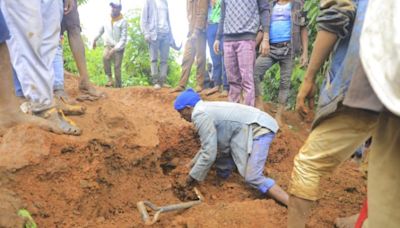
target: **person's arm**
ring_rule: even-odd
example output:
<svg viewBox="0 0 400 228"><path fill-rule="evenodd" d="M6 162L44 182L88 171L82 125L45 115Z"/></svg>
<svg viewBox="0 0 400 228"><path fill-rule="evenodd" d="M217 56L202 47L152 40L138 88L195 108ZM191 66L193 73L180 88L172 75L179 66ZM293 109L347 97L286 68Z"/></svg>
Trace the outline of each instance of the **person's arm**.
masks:
<svg viewBox="0 0 400 228"><path fill-rule="evenodd" d="M104 34L104 26L102 26L99 31L98 35L94 38L93 43L93 49L97 48L96 47L96 43L99 38Z"/></svg>
<svg viewBox="0 0 400 228"><path fill-rule="evenodd" d="M189 173L190 177L197 181L203 181L207 175L208 172L216 159L217 153L217 131L215 127L214 122L206 113L199 113L193 117L193 122L197 130L200 137L201 144L201 148L193 161L193 167Z"/></svg>
<svg viewBox="0 0 400 228"><path fill-rule="evenodd" d="M343 37L349 35L351 28L347 25L351 25L355 15L355 8L350 0L326 0L321 2L321 9L320 14L317 19L319 30L317 34L310 60L310 62L305 74L303 83L302 83L297 96L296 103L296 110L303 116L308 114L309 110L313 108L314 90L315 79L318 72L331 53L339 37ZM308 100L309 106L307 109L305 103L306 98ZM339 17L342 20L338 20Z"/></svg>
<svg viewBox="0 0 400 228"><path fill-rule="evenodd" d="M218 54L220 53L220 42L222 38L224 31L225 12L225 4L224 0L221 0L221 12L220 21L219 23L217 32L215 41L213 47L215 53Z"/></svg>
<svg viewBox="0 0 400 228"><path fill-rule="evenodd" d="M141 21L140 19L141 25L141 30L144 35L145 40L148 42L150 41L150 34L148 29L149 23L149 5L148 0L146 0L143 7L141 15Z"/></svg>
<svg viewBox="0 0 400 228"><path fill-rule="evenodd" d="M267 56L269 52L270 47L269 42L269 38L270 18L270 6L268 0L258 0L258 3L260 18L263 34L263 38L260 47L260 51L262 56Z"/></svg>
<svg viewBox="0 0 400 228"><path fill-rule="evenodd" d="M117 43L113 49L116 51L120 51L120 50L124 49L127 41L127 36L128 28L127 23L123 18L123 21L121 23L121 33L119 42Z"/></svg>

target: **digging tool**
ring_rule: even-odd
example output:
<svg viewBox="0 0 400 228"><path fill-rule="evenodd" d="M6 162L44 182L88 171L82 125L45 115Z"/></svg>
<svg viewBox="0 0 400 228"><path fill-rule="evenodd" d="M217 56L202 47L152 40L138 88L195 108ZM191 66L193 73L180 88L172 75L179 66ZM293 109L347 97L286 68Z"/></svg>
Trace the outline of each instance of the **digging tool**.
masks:
<svg viewBox="0 0 400 228"><path fill-rule="evenodd" d="M199 190L195 187L194 190L198 198L198 200L187 202L175 204L168 205L159 207L149 201L140 201L137 203L137 207L146 226L147 225L152 225L157 222L161 213L166 212L181 210L187 209L199 204L204 201L204 197L201 194ZM146 207L146 206L152 209L155 213L153 219L151 219Z"/></svg>

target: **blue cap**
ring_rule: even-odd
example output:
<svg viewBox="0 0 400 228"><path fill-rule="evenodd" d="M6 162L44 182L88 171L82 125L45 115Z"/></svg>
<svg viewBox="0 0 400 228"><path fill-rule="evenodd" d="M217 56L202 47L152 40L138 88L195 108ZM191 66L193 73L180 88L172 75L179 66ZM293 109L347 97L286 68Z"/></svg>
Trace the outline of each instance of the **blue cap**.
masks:
<svg viewBox="0 0 400 228"><path fill-rule="evenodd" d="M193 107L198 103L201 99L198 93L197 93L192 89L190 88L180 93L176 99L174 103L174 108L178 111L182 110L183 109L188 106Z"/></svg>
<svg viewBox="0 0 400 228"><path fill-rule="evenodd" d="M115 2L111 2L110 5L112 8L116 8L120 10L122 9L122 5L119 3Z"/></svg>

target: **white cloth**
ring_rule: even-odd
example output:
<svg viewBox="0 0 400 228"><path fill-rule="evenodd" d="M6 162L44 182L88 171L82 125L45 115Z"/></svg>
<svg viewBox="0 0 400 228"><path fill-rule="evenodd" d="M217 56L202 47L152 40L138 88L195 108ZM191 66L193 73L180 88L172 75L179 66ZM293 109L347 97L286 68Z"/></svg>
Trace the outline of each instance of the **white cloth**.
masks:
<svg viewBox="0 0 400 228"><path fill-rule="evenodd" d="M113 23L112 24L111 17L108 17L108 18L104 23L95 39L96 40L98 40L104 33L104 44L105 46L109 46L114 48L118 51L120 51L124 49L127 41L127 23L125 19L118 20Z"/></svg>
<svg viewBox="0 0 400 228"><path fill-rule="evenodd" d="M60 32L60 25L63 13L63 0L0 0L1 8L10 31L11 37L7 42L10 52L11 62L17 74L19 80L21 84L24 95L30 103L34 112L39 112L50 108L53 103L53 88L54 72L52 63L54 59L59 42Z"/></svg>
<svg viewBox="0 0 400 228"><path fill-rule="evenodd" d="M369 4L367 10L360 42L361 46L361 59L371 85L377 95L386 108L396 115L400 117L400 28L399 24L400 20L400 0L388 0L384 1L376 0L369 0Z"/></svg>

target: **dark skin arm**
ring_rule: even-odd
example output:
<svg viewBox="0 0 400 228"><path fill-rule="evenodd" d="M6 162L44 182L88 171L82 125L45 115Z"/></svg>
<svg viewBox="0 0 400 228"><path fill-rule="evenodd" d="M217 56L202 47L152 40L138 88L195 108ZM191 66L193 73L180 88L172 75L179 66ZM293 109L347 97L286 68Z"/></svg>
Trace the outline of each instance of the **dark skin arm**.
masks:
<svg viewBox="0 0 400 228"><path fill-rule="evenodd" d="M332 33L322 30L320 30L317 34L316 40L314 46L309 65L305 74L304 80L299 90L296 101L296 109L301 116L305 116L313 109L314 99L314 87L316 76L318 72L331 53L338 38L337 34ZM309 107L306 107L305 101L307 100Z"/></svg>

